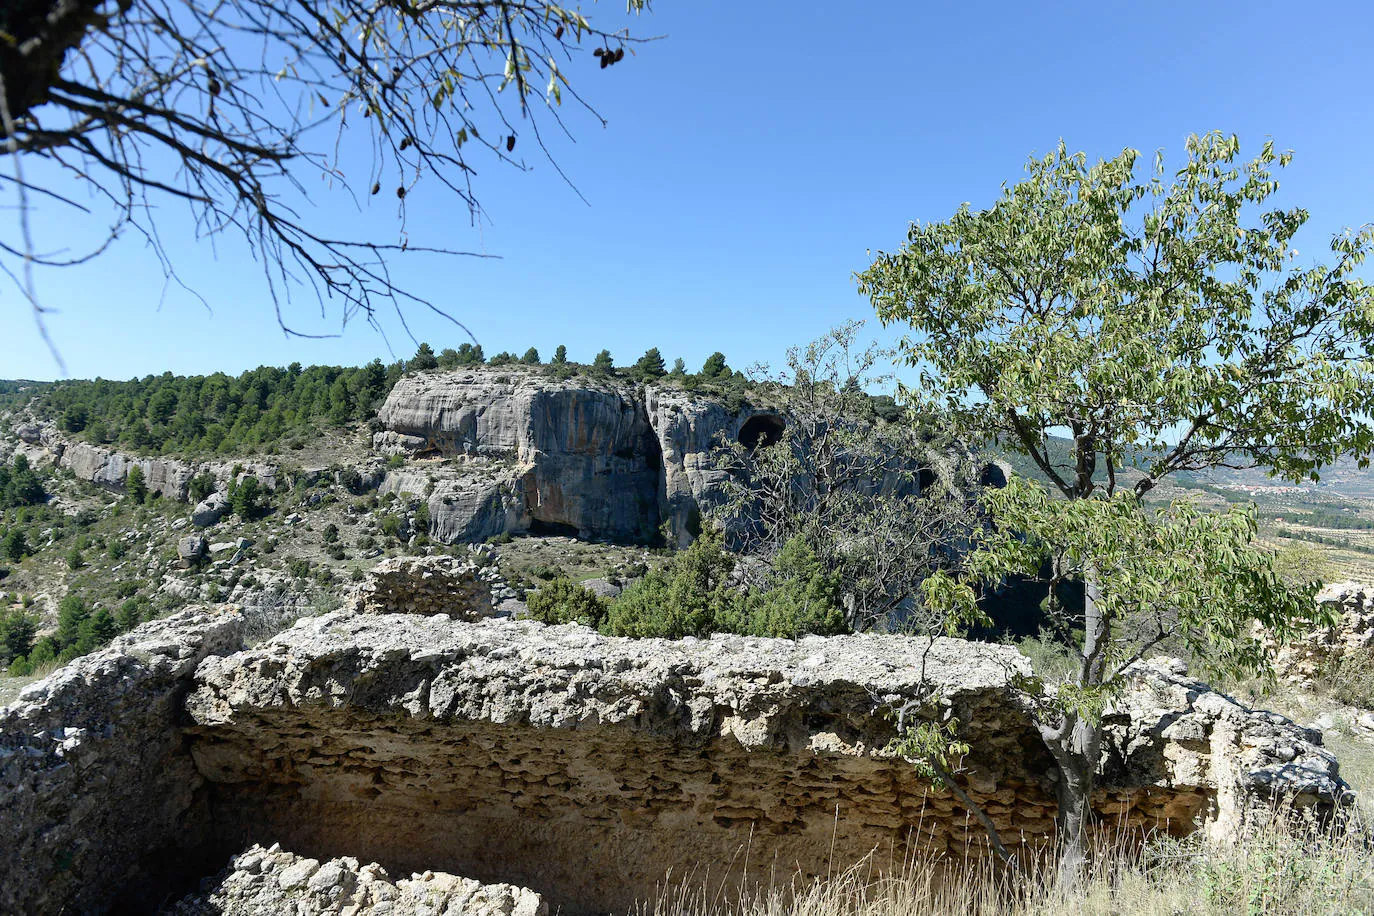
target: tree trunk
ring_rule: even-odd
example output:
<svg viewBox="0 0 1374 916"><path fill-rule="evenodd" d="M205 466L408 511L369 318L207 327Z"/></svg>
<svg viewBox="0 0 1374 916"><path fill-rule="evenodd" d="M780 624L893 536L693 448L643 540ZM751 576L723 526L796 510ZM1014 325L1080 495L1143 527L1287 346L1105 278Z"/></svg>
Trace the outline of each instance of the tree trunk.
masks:
<svg viewBox="0 0 1374 916"><path fill-rule="evenodd" d="M1059 778L1056 788L1058 810L1056 819L1059 850L1059 880L1062 887L1075 888L1080 885L1086 875L1088 831L1092 818L1091 799L1095 784L1096 767L1100 751L1100 733L1098 725L1075 713L1065 713L1063 720L1056 729L1041 728L1041 733L1058 766Z"/></svg>
<svg viewBox="0 0 1374 916"><path fill-rule="evenodd" d="M1039 730L1058 767L1060 777L1056 790L1058 806L1057 825L1060 858L1059 877L1062 888L1077 888L1086 876L1088 830L1093 817L1091 803L1101 746L1101 724L1077 710L1060 710L1060 721L1052 727L1041 722ZM1078 679L1080 687L1096 687L1102 684L1106 666L1106 652L1110 636L1108 622L1099 607L1100 591L1091 573L1085 580L1083 660Z"/></svg>

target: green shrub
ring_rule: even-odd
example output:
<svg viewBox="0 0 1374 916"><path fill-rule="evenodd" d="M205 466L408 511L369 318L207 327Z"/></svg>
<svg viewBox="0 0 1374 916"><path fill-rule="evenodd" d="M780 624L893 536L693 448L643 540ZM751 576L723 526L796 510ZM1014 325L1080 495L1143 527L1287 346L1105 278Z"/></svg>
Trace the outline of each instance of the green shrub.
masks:
<svg viewBox="0 0 1374 916"><path fill-rule="evenodd" d="M234 487L230 500L232 511L243 521L251 521L262 515L265 510L264 490L255 475L247 475Z"/></svg>
<svg viewBox="0 0 1374 916"><path fill-rule="evenodd" d="M562 568L556 565L544 564L537 564L528 568L527 572L532 577L548 581L561 578L566 578L566 573Z"/></svg>
<svg viewBox="0 0 1374 916"><path fill-rule="evenodd" d="M333 544L339 539L339 531L338 527L335 523L331 522L326 525L322 531L321 537L324 544Z"/></svg>
<svg viewBox="0 0 1374 916"><path fill-rule="evenodd" d="M715 632L735 630L744 616L744 594L726 583L736 562L724 549L718 534L707 534L672 559L663 570L652 572L626 590L610 606L602 629L607 635L680 639L685 636L705 636Z"/></svg>
<svg viewBox="0 0 1374 916"><path fill-rule="evenodd" d="M193 505L202 501L216 490L217 482L214 476L208 472L204 472L190 479L188 486L188 501Z"/></svg>
<svg viewBox="0 0 1374 916"><path fill-rule="evenodd" d="M789 541L775 558L773 570L762 588L745 591L728 583L737 559L723 548L720 534L709 530L686 550L674 556L662 570L649 572L611 603L601 630L609 635L679 639L688 636L704 637L717 632L789 638L810 634L833 635L848 629L840 601L838 576L826 571L800 537Z"/></svg>
<svg viewBox="0 0 1374 916"><path fill-rule="evenodd" d="M791 638L809 634L832 635L844 632L847 628L840 599L840 580L837 574L826 571L801 537L795 537L786 543L774 561L774 569L764 590L750 593L745 603L747 617L742 622L742 631L750 635Z"/></svg>
<svg viewBox="0 0 1374 916"><path fill-rule="evenodd" d="M311 568L311 564L309 560L302 558L289 558L286 562L287 569L294 578L303 579L308 577Z"/></svg>
<svg viewBox="0 0 1374 916"><path fill-rule="evenodd" d="M381 521L381 530L385 536L395 538L399 538L401 527L401 521L399 517L394 515L385 515Z"/></svg>
<svg viewBox="0 0 1374 916"><path fill-rule="evenodd" d="M543 623L554 624L574 622L598 628L606 616L607 604L605 600L567 578L557 578L528 595L527 600L530 617Z"/></svg>
<svg viewBox="0 0 1374 916"><path fill-rule="evenodd" d="M23 529L13 528L6 533L0 540L0 554L6 558L17 562L21 560L32 552L29 546Z"/></svg>

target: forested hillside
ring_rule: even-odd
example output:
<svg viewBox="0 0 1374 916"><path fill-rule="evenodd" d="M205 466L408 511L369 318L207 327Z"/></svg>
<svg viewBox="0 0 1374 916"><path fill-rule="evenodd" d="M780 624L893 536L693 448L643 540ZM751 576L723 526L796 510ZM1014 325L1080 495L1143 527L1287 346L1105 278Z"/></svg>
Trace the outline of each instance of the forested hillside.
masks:
<svg viewBox="0 0 1374 916"><path fill-rule="evenodd" d="M126 381L97 380L57 382L41 392L31 407L40 417L56 423L62 430L96 444L111 444L130 451L173 452L188 454L233 454L257 450L291 436L370 417L404 370L401 362L386 365L378 359L358 368L319 366L260 367L235 377L220 372L205 376L175 376L170 373Z"/></svg>

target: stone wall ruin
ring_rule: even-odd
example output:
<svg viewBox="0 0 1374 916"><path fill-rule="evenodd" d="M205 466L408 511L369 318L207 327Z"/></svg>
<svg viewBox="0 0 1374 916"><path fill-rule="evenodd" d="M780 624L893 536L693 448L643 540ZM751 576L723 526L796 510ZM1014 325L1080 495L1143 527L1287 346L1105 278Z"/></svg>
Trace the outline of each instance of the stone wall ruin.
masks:
<svg viewBox="0 0 1374 916"><path fill-rule="evenodd" d="M913 640L892 636L816 637L793 641L726 636L676 642L606 638L579 626L546 627L533 622L342 611L309 619L249 650L236 643L237 614L193 612L154 622L29 689L0 719L0 868L0 911L37 913L108 908L157 887L180 894L255 842L320 862L347 857L379 864L393 874L443 872L480 882L528 887L565 913L601 912L652 897L665 876L707 867L737 879L820 874L873 853L878 866L918 853L983 854L984 836L951 796L920 781L910 765L884 751L893 731L887 708L935 685L972 748L958 778L1014 843L1035 846L1052 840L1054 804L1047 753L1029 725L1011 683L1027 663L1008 647L938 639L928 650L925 683L916 676ZM1346 789L1318 735L1271 714L1252 712L1163 663L1138 668L1137 682L1112 716L1097 804L1105 828L1231 831L1251 807L1278 795L1324 816L1339 809Z"/></svg>

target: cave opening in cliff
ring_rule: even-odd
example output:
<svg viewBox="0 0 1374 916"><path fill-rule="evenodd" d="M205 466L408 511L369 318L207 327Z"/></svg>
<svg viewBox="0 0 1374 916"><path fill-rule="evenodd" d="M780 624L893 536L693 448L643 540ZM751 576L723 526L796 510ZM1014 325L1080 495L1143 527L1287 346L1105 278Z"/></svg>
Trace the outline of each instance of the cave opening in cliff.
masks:
<svg viewBox="0 0 1374 916"><path fill-rule="evenodd" d="M978 481L980 486L996 488L1004 488L1007 484L1007 480L1005 472L1002 467L995 463L990 463L983 468L980 474Z"/></svg>
<svg viewBox="0 0 1374 916"><path fill-rule="evenodd" d="M565 537L575 539L579 538L579 530L576 525L534 518L530 520L529 531L531 535L543 537Z"/></svg>
<svg viewBox="0 0 1374 916"><path fill-rule="evenodd" d="M767 448L780 440L786 425L782 417L775 414L761 414L749 417L741 427L738 436L738 441L748 449Z"/></svg>
<svg viewBox="0 0 1374 916"><path fill-rule="evenodd" d="M921 493L926 493L936 484L937 476L933 468L926 466L918 469L917 476L918 491Z"/></svg>

